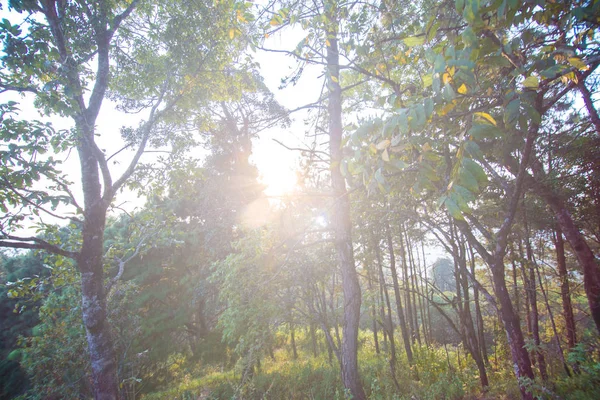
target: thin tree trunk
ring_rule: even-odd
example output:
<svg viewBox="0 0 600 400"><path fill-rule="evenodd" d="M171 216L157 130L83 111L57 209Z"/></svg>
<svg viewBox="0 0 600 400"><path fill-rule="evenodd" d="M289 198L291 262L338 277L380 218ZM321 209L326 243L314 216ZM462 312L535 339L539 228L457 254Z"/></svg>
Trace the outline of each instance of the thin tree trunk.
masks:
<svg viewBox="0 0 600 400"><path fill-rule="evenodd" d="M344 387L349 390L355 400L365 400L366 396L360 378L358 368L358 334L361 300L361 290L356 271L352 243L350 211L350 205L345 181L340 168L342 161L342 137L343 133L342 114L342 92L339 80L338 24L336 7L331 7L326 14L330 28L326 33L329 44L326 48L326 59L329 76L328 82L329 92L328 98L329 130L329 149L330 153L332 190L337 203L332 209L332 224L335 234L335 244L342 276L342 284L344 303L343 337L341 348L341 374Z"/></svg>
<svg viewBox="0 0 600 400"><path fill-rule="evenodd" d="M427 265L424 247L424 241L421 241L421 247L423 258L424 271L425 283L424 288L425 292L426 304L425 303L426 309L427 321L429 338L429 342L433 341L432 329L431 314L431 310L429 302L429 292L427 283L428 281Z"/></svg>
<svg viewBox="0 0 600 400"><path fill-rule="evenodd" d="M309 330L311 339L311 345L312 349L313 357L318 357L318 351L317 340L316 336L314 323L311 321L309 326Z"/></svg>
<svg viewBox="0 0 600 400"><path fill-rule="evenodd" d="M561 300L562 298L563 316L565 321L567 337L567 344L569 349L573 349L577 343L576 332L576 328L570 294L569 281L566 263L563 236L560 228L557 224L555 228L555 246L557 262L558 272L560 280Z"/></svg>
<svg viewBox="0 0 600 400"><path fill-rule="evenodd" d="M384 283L379 279L378 278L379 286L379 292L380 318L382 325L385 320L385 308L384 303L385 305L383 290L384 292ZM382 347L384 352L388 352L388 346L387 333L385 329L382 330L383 336L383 345Z"/></svg>
<svg viewBox="0 0 600 400"><path fill-rule="evenodd" d="M376 354L380 354L380 352L378 336L377 317L376 304L372 304L370 308L371 308L372 330L375 350ZM373 293L374 289L373 288L373 275L370 268L367 271L368 288L370 293ZM377 246L377 244L374 245Z"/></svg>
<svg viewBox="0 0 600 400"><path fill-rule="evenodd" d="M571 372L566 361L557 329L554 317L549 302L548 297L544 288L543 282L541 276L539 266L535 262L535 267L537 274L538 280L547 311L550 319L553 330L554 335L557 345L559 352L559 356L563 365L563 367L568 376L571 377Z"/></svg>
<svg viewBox="0 0 600 400"><path fill-rule="evenodd" d="M293 354L293 358L295 361L298 357L296 344L295 337L295 327L293 322L290 322L290 337L292 348Z"/></svg>
<svg viewBox="0 0 600 400"><path fill-rule="evenodd" d="M423 288L422 281L423 283L423 278L421 266L421 262L418 247L416 252L417 258L416 270L417 274L417 285L416 289L418 297L419 307L419 312L421 316L421 326L423 330L423 338L426 346L429 347L429 335L427 329L427 317L425 309L425 304L426 302L423 298L424 296L422 292Z"/></svg>
<svg viewBox="0 0 600 400"><path fill-rule="evenodd" d="M537 305L537 293L535 271L535 264L532 251L526 213L524 216L524 223L526 235L525 242L527 255L529 275L529 282L531 314L532 330L533 337L536 348L535 353L540 374L543 381L547 381L548 377L547 375L545 359L541 350L541 343L539 331L539 313Z"/></svg>
<svg viewBox="0 0 600 400"><path fill-rule="evenodd" d="M520 315L520 299L518 285L518 272L516 262L514 258L514 252L515 251L511 250L511 261L512 269L513 287L515 310L518 315Z"/></svg>
<svg viewBox="0 0 600 400"><path fill-rule="evenodd" d="M375 250L379 273L379 278L382 284L384 293L385 301L387 308L386 318L384 323L385 329L388 333L390 346L390 358L389 363L391 375L397 390L401 390L396 377L396 363L397 361L395 344L394 331L389 295L385 281L385 277L383 271L382 259L379 246L375 246Z"/></svg>
<svg viewBox="0 0 600 400"><path fill-rule="evenodd" d="M467 268L466 261L466 250L462 239L455 230L451 219L450 222L452 243L450 243L455 267L456 302L459 318L461 325L461 335L466 349L471 355L476 364L479 371L481 385L484 390L488 389L489 383L486 368L481 355L480 348L474 326L470 308L470 304Z"/></svg>
<svg viewBox="0 0 600 400"><path fill-rule="evenodd" d="M487 348L485 340L484 327L483 319L479 297L479 290L476 285L474 288L474 298L476 314L477 322L477 332L478 340L482 357L485 363L489 365L489 361L487 352ZM471 246L469 244L468 247L470 256L471 266L471 275L475 278L475 263L474 254Z"/></svg>
<svg viewBox="0 0 600 400"><path fill-rule="evenodd" d="M406 319L408 323L408 327L410 330L410 334L411 342L414 343L416 338L415 333L414 322L412 312L412 308L411 299L409 291L410 286L409 283L408 264L403 235L401 230L399 235L400 243L400 247L402 263L403 277L403 283L405 296L406 312Z"/></svg>
<svg viewBox="0 0 600 400"><path fill-rule="evenodd" d="M391 272L398 317L405 350L407 355L407 359L410 365L413 365L413 356L411 346L411 341L409 335L401 299L398 277L396 267L396 262L392 239L390 226L386 223L386 239L390 261L390 268Z"/></svg>
<svg viewBox="0 0 600 400"><path fill-rule="evenodd" d="M417 341L419 345L421 345L420 330L418 314L418 306L416 298L416 280L413 254L411 241L410 240L407 229L404 229L404 235L405 233L407 251L409 263L410 277L410 283L412 287L410 291L412 294L412 299L414 322L414 332Z"/></svg>

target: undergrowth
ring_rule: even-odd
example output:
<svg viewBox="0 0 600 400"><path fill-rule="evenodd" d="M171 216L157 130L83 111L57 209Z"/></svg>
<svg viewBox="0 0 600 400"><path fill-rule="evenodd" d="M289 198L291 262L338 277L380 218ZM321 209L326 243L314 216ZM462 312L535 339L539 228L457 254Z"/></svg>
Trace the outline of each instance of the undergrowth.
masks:
<svg viewBox="0 0 600 400"><path fill-rule="evenodd" d="M210 365L187 369L188 374L180 377L178 382L162 391L143 395L143 400L176 399L180 400L195 399L240 399L340 400L350 398L342 386L336 357L329 359L326 349L321 345L318 356L313 356L309 340L303 332L297 332L296 337L298 358L294 360L289 343L280 335L277 339L278 348L273 351L274 359L265 354L252 376L247 382L241 384L242 362L225 371ZM409 364L403 352L399 352L396 368L397 388L391 377L389 359L382 342L380 354L376 353L371 333L360 332L359 366L364 388L368 398L375 400L466 400L519 399L520 393L509 363L495 364L492 357L487 369L491 386L484 391L480 387L478 369L460 346L415 346L413 366ZM531 381L531 391L538 399L567 399L586 400L597 399L597 389L600 385L600 364L597 350L581 345L569 355L569 365L577 365L578 373L570 377L560 373L550 382Z"/></svg>

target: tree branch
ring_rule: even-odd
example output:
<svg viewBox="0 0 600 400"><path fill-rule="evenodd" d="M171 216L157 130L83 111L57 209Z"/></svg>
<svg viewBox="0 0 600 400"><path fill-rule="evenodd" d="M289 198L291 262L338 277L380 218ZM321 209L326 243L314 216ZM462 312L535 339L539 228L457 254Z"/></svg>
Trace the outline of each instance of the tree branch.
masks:
<svg viewBox="0 0 600 400"><path fill-rule="evenodd" d="M0 247L25 249L40 250L44 250L54 254L62 255L69 258L76 259L79 253L65 250L44 240L34 237L19 237L10 235L6 235L0 238Z"/></svg>
<svg viewBox="0 0 600 400"><path fill-rule="evenodd" d="M162 113L171 108L175 104L179 97L174 98L163 110L157 112L158 107L161 103L167 89L167 81L165 81L161 92L158 99L152 108L148 120L143 126L144 134L141 142L127 169L118 180L114 183L110 189L105 188L105 192L103 196L105 201L110 201L109 197L112 197L116 192L126 181L133 173L144 151L152 130L156 121Z"/></svg>

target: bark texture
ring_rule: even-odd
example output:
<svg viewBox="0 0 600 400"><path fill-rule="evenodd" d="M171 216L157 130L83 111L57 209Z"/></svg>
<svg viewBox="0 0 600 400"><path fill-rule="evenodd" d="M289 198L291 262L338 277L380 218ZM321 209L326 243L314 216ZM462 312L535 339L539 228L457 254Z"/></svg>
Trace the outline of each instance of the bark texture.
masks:
<svg viewBox="0 0 600 400"><path fill-rule="evenodd" d="M342 158L342 135L343 131L342 118L342 92L339 83L339 56L337 38L337 29L327 31L329 43L327 47L327 64L331 78L328 83L329 87L328 109L329 115L329 140L331 167L331 177L333 193L336 201L332 214L332 224L335 234L335 245L341 270L344 306L343 334L341 348L341 372L343 385L352 395L354 400L365 400L366 396L359 377L357 353L358 347L358 331L360 315L361 297L361 290L356 271L352 243L351 230L350 207L345 181L340 169ZM337 25L337 19L330 13L328 23L333 26Z"/></svg>

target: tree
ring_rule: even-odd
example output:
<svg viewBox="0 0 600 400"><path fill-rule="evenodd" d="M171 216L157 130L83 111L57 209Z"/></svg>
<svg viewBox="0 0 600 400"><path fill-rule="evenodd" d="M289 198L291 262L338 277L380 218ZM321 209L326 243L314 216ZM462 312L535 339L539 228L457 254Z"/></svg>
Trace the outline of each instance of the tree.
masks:
<svg viewBox="0 0 600 400"><path fill-rule="evenodd" d="M182 138L167 133L190 131L190 112L211 96L226 98L227 94L219 90L219 82L228 62L238 49L228 38L241 33L232 11L234 2L222 2L215 6L186 1L154 4L141 1L93 2L43 1L11 1L10 7L24 16L17 22L3 20L0 33L4 43L3 69L0 78L0 91L33 94L38 109L47 117L58 115L69 118L73 125L72 130L55 132L49 124L21 120L14 102L4 103L1 108L2 136L9 146L2 160L3 184L0 193L3 206L10 205L2 219L0 246L44 250L74 259L81 276L82 315L87 335L95 399L114 399L119 397L114 350L107 315L104 275L103 240L107 213L116 195L128 182L146 149L152 145L183 144ZM125 112L144 112L145 120L136 128L122 129L122 135L127 147L136 149L116 180L109 162L116 154L108 155L100 148L97 126L102 106L108 98ZM70 247L36 237L23 237L15 234L29 215L35 219L39 215L81 222L81 242ZM53 152L76 150L79 157L82 203L54 157L41 155L49 150ZM34 189L36 184L49 183L51 191ZM68 211L55 209L61 203ZM41 221L40 228L48 227Z"/></svg>

